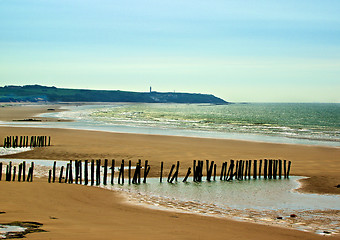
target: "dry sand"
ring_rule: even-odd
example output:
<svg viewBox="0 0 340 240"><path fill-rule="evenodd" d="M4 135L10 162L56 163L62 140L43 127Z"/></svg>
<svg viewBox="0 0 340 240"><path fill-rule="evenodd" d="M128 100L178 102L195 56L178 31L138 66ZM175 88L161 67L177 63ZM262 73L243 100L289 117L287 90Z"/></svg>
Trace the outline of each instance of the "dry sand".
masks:
<svg viewBox="0 0 340 240"><path fill-rule="evenodd" d="M50 231L46 233L35 233L28 235L29 239L158 239L228 239L320 239L324 237L309 233L275 227L261 225L195 215L165 212L127 205L122 202L122 198L118 193L92 187L63 184L47 184L45 178L31 183L17 183L0 182L0 212L5 210L6 214L0 214L0 223L15 221L36 221L44 224L43 229ZM52 137L52 146L18 154L6 157L20 158L65 160L106 158L119 160L123 159L135 162L139 159L148 159L151 166L150 176L158 176L160 161L164 161L167 169L179 159L183 175L186 168L192 165L192 159L213 160L220 165L224 161L232 159L261 159L268 158L292 160L292 174L312 177L304 181L303 191L322 193L340 194L340 189L334 186L340 184L340 148L283 144L278 144L228 140L132 134L111 133L90 131L55 129L0 127L0 140L9 135L46 135ZM33 117L37 113L46 110L46 106L26 112L27 107L22 108L18 107L16 111L8 107L0 109L0 120L11 120L11 114L17 118ZM338 235L331 239L340 239ZM13 111L10 115L8 111Z"/></svg>

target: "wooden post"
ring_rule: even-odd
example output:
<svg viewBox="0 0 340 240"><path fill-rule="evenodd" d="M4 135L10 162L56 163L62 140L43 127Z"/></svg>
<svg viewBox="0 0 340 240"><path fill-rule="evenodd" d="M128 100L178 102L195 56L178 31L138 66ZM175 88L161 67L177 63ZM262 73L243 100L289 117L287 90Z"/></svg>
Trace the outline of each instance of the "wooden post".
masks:
<svg viewBox="0 0 340 240"><path fill-rule="evenodd" d="M134 170L134 175L132 180L132 184L137 184L138 182L137 177L138 179L138 170L139 164L137 161L135 171Z"/></svg>
<svg viewBox="0 0 340 240"><path fill-rule="evenodd" d="M91 186L95 185L94 184L95 176L95 168L94 159L92 159L91 162Z"/></svg>
<svg viewBox="0 0 340 240"><path fill-rule="evenodd" d="M48 183L51 183L51 179L52 171L50 168L49 171Z"/></svg>
<svg viewBox="0 0 340 240"><path fill-rule="evenodd" d="M216 181L216 170L217 166L218 165L214 164L214 175L213 180Z"/></svg>
<svg viewBox="0 0 340 240"><path fill-rule="evenodd" d="M69 162L66 167L65 178L65 183L69 182L68 181L69 171Z"/></svg>
<svg viewBox="0 0 340 240"><path fill-rule="evenodd" d="M287 173L286 160L284 160L284 178L287 178Z"/></svg>
<svg viewBox="0 0 340 240"><path fill-rule="evenodd" d="M69 183L73 183L73 179L72 166L72 161L70 161L69 166Z"/></svg>
<svg viewBox="0 0 340 240"><path fill-rule="evenodd" d="M75 184L78 184L79 170L79 161L77 160L73 161L75 162Z"/></svg>
<svg viewBox="0 0 340 240"><path fill-rule="evenodd" d="M34 162L31 162L30 173L31 171L30 182L34 182L33 181L34 172L33 174L34 171Z"/></svg>
<svg viewBox="0 0 340 240"><path fill-rule="evenodd" d="M245 173L245 179L247 179L248 175L248 168L249 162L250 161L246 160ZM248 180L250 180L249 177Z"/></svg>
<svg viewBox="0 0 340 240"><path fill-rule="evenodd" d="M289 161L288 164L287 177L288 179L289 177L291 165L291 161Z"/></svg>
<svg viewBox="0 0 340 240"><path fill-rule="evenodd" d="M197 179L196 162L196 160L193 160L193 181L195 182Z"/></svg>
<svg viewBox="0 0 340 240"><path fill-rule="evenodd" d="M184 179L183 178L183 182L186 182L188 177L189 177L189 176L191 172L191 168L189 167L186 175Z"/></svg>
<svg viewBox="0 0 340 240"><path fill-rule="evenodd" d="M87 185L88 185L88 160L85 160L84 173L84 184Z"/></svg>
<svg viewBox="0 0 340 240"><path fill-rule="evenodd" d="M54 161L53 168L53 184L55 182L56 174L56 161Z"/></svg>
<svg viewBox="0 0 340 240"><path fill-rule="evenodd" d="M162 177L163 173L163 160L161 163L160 177L160 183L162 183L162 179L163 175Z"/></svg>
<svg viewBox="0 0 340 240"><path fill-rule="evenodd" d="M206 160L206 180L209 181L210 181L209 172L209 160Z"/></svg>
<svg viewBox="0 0 340 240"><path fill-rule="evenodd" d="M277 160L273 160L273 179L276 179L277 173L277 164L278 166Z"/></svg>
<svg viewBox="0 0 340 240"><path fill-rule="evenodd" d="M2 179L2 167L3 163L1 161L0 163L0 182Z"/></svg>
<svg viewBox="0 0 340 240"><path fill-rule="evenodd" d="M62 181L63 175L64 166L61 166L61 168L59 178L59 183L63 182Z"/></svg>
<svg viewBox="0 0 340 240"><path fill-rule="evenodd" d="M169 173L168 177L167 182L170 182L170 179L172 175L172 173L175 167L175 164L173 164Z"/></svg>
<svg viewBox="0 0 340 240"><path fill-rule="evenodd" d="M79 183L82 184L82 162L83 161L79 160L79 166L78 164L79 170Z"/></svg>
<svg viewBox="0 0 340 240"><path fill-rule="evenodd" d="M107 171L108 163L108 159L105 159L104 162L104 169L103 184L106 185L107 185Z"/></svg>
<svg viewBox="0 0 340 240"><path fill-rule="evenodd" d="M225 167L225 162L223 162L221 168L220 180L222 181L224 175Z"/></svg>
<svg viewBox="0 0 340 240"><path fill-rule="evenodd" d="M51 144L51 137L49 136L48 142L48 146L52 145Z"/></svg>
<svg viewBox="0 0 340 240"><path fill-rule="evenodd" d="M224 164L224 165L223 180L226 181L227 181L228 178L228 174L230 174L228 170L227 172L228 167L228 163L227 160Z"/></svg>
<svg viewBox="0 0 340 240"><path fill-rule="evenodd" d="M138 173L137 171L138 175L137 174L138 177L138 184L140 184L141 174L141 159L139 159L138 162Z"/></svg>
<svg viewBox="0 0 340 240"><path fill-rule="evenodd" d="M282 160L279 160L279 179L283 178L282 177Z"/></svg>
<svg viewBox="0 0 340 240"><path fill-rule="evenodd" d="M12 171L12 163L10 160L9 166L8 177L8 181L11 181Z"/></svg>
<svg viewBox="0 0 340 240"><path fill-rule="evenodd" d="M145 160L144 171L143 179L143 183L146 183L146 179L147 175L146 173L148 168L148 160Z"/></svg>
<svg viewBox="0 0 340 240"><path fill-rule="evenodd" d="M19 164L18 175L18 182L22 181L21 180L22 168L22 163Z"/></svg>
<svg viewBox="0 0 340 240"><path fill-rule="evenodd" d="M179 169L180 163L181 162L177 161L176 167L175 178L176 183L178 180Z"/></svg>
<svg viewBox="0 0 340 240"><path fill-rule="evenodd" d="M22 143L23 139L21 135L20 138L19 147L22 148L22 145L23 141Z"/></svg>
<svg viewBox="0 0 340 240"><path fill-rule="evenodd" d="M131 168L132 164L131 160L129 160L129 164L128 175L128 183L131 184Z"/></svg>
<svg viewBox="0 0 340 240"><path fill-rule="evenodd" d="M118 184L120 184L121 175L122 173L122 164L119 170L118 180Z"/></svg>
<svg viewBox="0 0 340 240"><path fill-rule="evenodd" d="M271 179L272 179L272 175L273 165L273 161L271 158L269 161L268 178Z"/></svg>
<svg viewBox="0 0 340 240"><path fill-rule="evenodd" d="M123 159L121 164L122 178L122 184L124 184L124 169L125 171L124 166L124 161Z"/></svg>
<svg viewBox="0 0 340 240"><path fill-rule="evenodd" d="M16 166L13 166L13 176L12 181L15 181L16 173Z"/></svg>
<svg viewBox="0 0 340 240"><path fill-rule="evenodd" d="M101 163L101 159L98 159L97 162L96 171L97 169L96 174L96 185L100 185L100 171Z"/></svg>
<svg viewBox="0 0 340 240"><path fill-rule="evenodd" d="M114 179L115 165L115 161L116 160L112 159L111 166L111 185L115 184L114 183Z"/></svg>
<svg viewBox="0 0 340 240"><path fill-rule="evenodd" d="M249 166L248 171L248 179L251 179L251 172L252 164L252 160L249 160L248 168Z"/></svg>
<svg viewBox="0 0 340 240"><path fill-rule="evenodd" d="M264 179L267 179L267 174L268 164L268 160L266 159L264 159Z"/></svg>
<svg viewBox="0 0 340 240"><path fill-rule="evenodd" d="M262 164L262 160L261 158L259 165L259 173L258 176L260 180L261 178L261 174Z"/></svg>
<svg viewBox="0 0 340 240"><path fill-rule="evenodd" d="M257 160L254 160L253 176L253 179L257 179Z"/></svg>

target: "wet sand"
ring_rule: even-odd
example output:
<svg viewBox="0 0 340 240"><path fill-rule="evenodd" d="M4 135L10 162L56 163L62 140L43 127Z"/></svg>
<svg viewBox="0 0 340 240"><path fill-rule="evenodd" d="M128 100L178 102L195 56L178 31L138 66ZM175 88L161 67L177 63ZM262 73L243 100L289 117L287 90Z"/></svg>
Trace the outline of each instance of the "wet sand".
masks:
<svg viewBox="0 0 340 240"><path fill-rule="evenodd" d="M0 215L0 223L12 221L36 221L45 224L42 228L50 232L42 233L35 233L28 235L28 239L159 239L215 239L320 239L325 237L309 233L275 227L188 214L174 213L148 209L124 204L119 193L97 188L64 184L48 184L45 179L36 179L34 183L14 183L0 182L0 211L7 212ZM136 134L110 133L105 132L74 130L4 127L0 127L0 140L9 135L46 135L52 137L52 147L38 148L32 151L17 154L5 157L19 158L65 160L86 159L115 159L119 161L123 159L135 162L139 159L148 160L151 167L150 176L159 176L160 161L164 161L165 169L169 169L178 159L181 163L181 176L185 174L185 169L192 165L192 160L213 160L220 166L222 162L232 159L262 159L267 158L292 160L291 174L311 177L303 181L303 191L318 193L340 194L340 189L334 186L340 184L340 148L298 145L265 143L229 140L163 136ZM32 110L31 114L17 112L14 118L22 118L33 117L41 110ZM0 111L0 120L4 120L3 113L7 109L3 107ZM10 113L5 119L11 120ZM340 239L338 235L331 239Z"/></svg>

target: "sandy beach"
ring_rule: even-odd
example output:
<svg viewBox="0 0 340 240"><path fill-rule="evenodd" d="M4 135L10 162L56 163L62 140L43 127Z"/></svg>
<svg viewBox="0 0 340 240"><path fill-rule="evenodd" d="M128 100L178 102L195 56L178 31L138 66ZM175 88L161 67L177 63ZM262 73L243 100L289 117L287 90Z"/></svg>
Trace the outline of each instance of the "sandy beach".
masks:
<svg viewBox="0 0 340 240"><path fill-rule="evenodd" d="M165 212L136 206L126 205L119 193L98 188L65 184L48 184L46 179L37 179L32 183L0 182L0 212L7 212L0 215L0 223L15 221L36 221L44 224L43 229L47 231L43 233L35 233L27 235L28 239L168 239L318 239L325 238L316 234L276 227L189 214ZM185 169L192 165L192 160L213 160L219 167L222 162L232 159L284 159L292 161L292 175L307 176L300 191L324 194L340 194L340 189L334 186L340 184L340 148L319 146L268 143L230 140L168 136L116 133L77 130L11 127L0 127L0 139L10 135L46 135L52 137L52 146L44 148L37 148L32 151L6 156L6 158L47 159L55 160L96 159L120 159L130 160L134 163L139 159L148 160L151 167L150 176L159 176L160 162L164 161L166 170L177 161L181 161L181 168ZM33 118L39 113L47 112L50 107L58 110L58 106L17 106L0 108L0 121L6 121ZM43 121L51 121L52 119L39 119ZM332 239L340 239L336 234ZM185 175L184 169L179 175Z"/></svg>

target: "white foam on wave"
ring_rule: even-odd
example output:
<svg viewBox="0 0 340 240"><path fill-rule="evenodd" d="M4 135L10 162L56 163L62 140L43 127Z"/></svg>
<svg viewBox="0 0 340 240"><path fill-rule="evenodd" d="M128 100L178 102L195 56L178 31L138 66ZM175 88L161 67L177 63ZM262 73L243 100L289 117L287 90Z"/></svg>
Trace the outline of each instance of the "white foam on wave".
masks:
<svg viewBox="0 0 340 240"><path fill-rule="evenodd" d="M34 148L29 147L17 148L8 148L0 147L0 156L15 154L28 151L32 150Z"/></svg>

